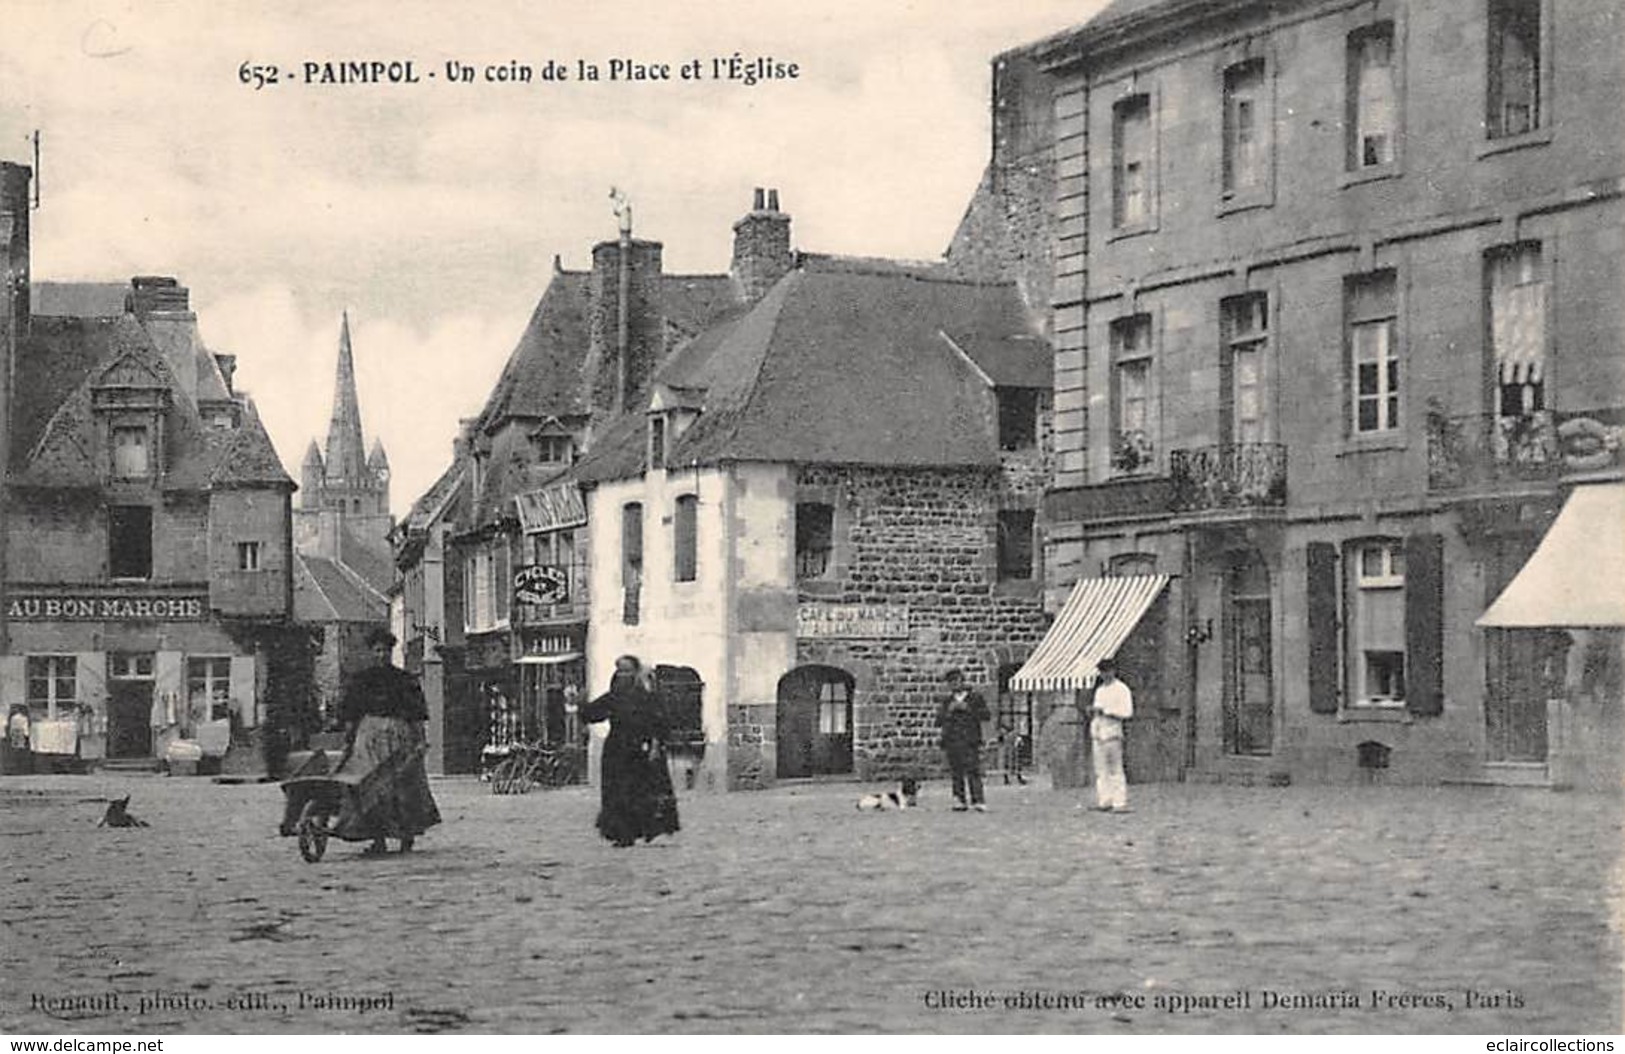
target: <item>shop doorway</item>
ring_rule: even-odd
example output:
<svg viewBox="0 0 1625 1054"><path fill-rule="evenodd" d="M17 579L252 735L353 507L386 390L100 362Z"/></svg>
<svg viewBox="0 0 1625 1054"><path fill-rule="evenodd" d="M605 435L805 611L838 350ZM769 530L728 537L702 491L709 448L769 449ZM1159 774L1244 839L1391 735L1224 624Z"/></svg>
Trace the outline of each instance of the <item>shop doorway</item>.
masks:
<svg viewBox="0 0 1625 1054"><path fill-rule="evenodd" d="M776 712L777 774L781 779L850 773L853 769L853 701L855 681L851 675L835 667L810 665L797 668L781 678L778 686Z"/></svg>
<svg viewBox="0 0 1625 1054"><path fill-rule="evenodd" d="M1224 734L1226 752L1235 755L1270 755L1273 750L1273 684L1272 607L1268 570L1255 553L1239 559L1226 576L1227 592L1224 634L1225 689Z"/></svg>
<svg viewBox="0 0 1625 1054"><path fill-rule="evenodd" d="M1487 759L1492 762L1546 762L1548 749L1547 700L1553 694L1551 668L1562 669L1561 661L1553 663L1555 634L1539 629L1490 629L1486 630L1485 712ZM1537 539L1519 536L1499 539L1492 543L1486 578L1486 607L1502 592L1532 555Z"/></svg>
<svg viewBox="0 0 1625 1054"><path fill-rule="evenodd" d="M152 727L152 709L154 697L154 656L149 653L116 653L109 656L108 670L107 755L110 759L147 758L153 755Z"/></svg>

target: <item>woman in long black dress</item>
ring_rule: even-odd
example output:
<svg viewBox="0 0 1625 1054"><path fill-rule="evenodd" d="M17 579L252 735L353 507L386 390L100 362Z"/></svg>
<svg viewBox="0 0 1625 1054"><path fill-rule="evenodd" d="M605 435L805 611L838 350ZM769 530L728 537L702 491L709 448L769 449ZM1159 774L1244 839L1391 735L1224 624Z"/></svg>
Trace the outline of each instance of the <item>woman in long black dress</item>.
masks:
<svg viewBox="0 0 1625 1054"><path fill-rule="evenodd" d="M390 662L395 637L380 627L367 635L373 666L356 673L347 684L340 706L350 744L340 772L368 775L340 813L335 830L338 837L354 841L371 839L368 854L385 853L386 837L398 839L402 853L411 850L417 837L441 819L430 789L423 759L427 706L416 679Z"/></svg>
<svg viewBox="0 0 1625 1054"><path fill-rule="evenodd" d="M679 831L677 804L666 761L664 745L669 728L657 699L644 684L641 663L633 655L617 658L609 692L583 707L580 714L586 722L610 721L610 730L602 752L601 785L601 806L596 825L602 835L618 847L630 846L640 837L648 841L659 835Z"/></svg>

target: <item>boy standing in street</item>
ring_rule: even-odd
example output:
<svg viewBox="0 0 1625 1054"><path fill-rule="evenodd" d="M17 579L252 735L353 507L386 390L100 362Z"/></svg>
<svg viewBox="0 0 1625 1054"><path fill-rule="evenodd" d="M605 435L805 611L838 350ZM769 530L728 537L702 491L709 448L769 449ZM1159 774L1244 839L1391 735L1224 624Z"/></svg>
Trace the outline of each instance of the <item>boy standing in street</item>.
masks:
<svg viewBox="0 0 1625 1054"><path fill-rule="evenodd" d="M939 706L936 723L942 729L941 742L949 763L955 802L953 811L966 811L968 790L970 808L985 812L983 776L981 770L982 725L992 716L981 694L967 689L962 672L954 668L945 675L949 695Z"/></svg>
<svg viewBox="0 0 1625 1054"><path fill-rule="evenodd" d="M1098 680L1091 706L1091 739L1097 803L1096 808L1104 811L1129 812L1123 763L1123 721L1133 716L1132 693L1126 684L1116 678L1117 667L1114 658L1101 659L1098 668Z"/></svg>

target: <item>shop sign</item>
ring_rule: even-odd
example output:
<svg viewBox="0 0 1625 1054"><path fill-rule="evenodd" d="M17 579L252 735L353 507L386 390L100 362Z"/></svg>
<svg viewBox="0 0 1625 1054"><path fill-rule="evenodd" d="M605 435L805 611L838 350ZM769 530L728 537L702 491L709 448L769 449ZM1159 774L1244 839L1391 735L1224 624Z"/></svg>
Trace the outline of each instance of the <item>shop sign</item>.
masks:
<svg viewBox="0 0 1625 1054"><path fill-rule="evenodd" d="M112 596L89 596L66 594L26 595L12 597L6 604L6 618L13 621L187 621L204 619L209 611L206 596L166 596L144 597Z"/></svg>
<svg viewBox="0 0 1625 1054"><path fill-rule="evenodd" d="M580 489L575 482L565 482L515 496L515 501L522 528L526 532L548 531L580 526L586 523L587 513Z"/></svg>
<svg viewBox="0 0 1625 1054"><path fill-rule="evenodd" d="M554 565L528 565L517 568L513 578L514 602L523 604L552 605L563 604L569 602L569 577L567 568Z"/></svg>
<svg viewBox="0 0 1625 1054"><path fill-rule="evenodd" d="M909 637L909 613L906 605L873 605L809 602L799 605L797 619L797 636L801 638L895 639Z"/></svg>

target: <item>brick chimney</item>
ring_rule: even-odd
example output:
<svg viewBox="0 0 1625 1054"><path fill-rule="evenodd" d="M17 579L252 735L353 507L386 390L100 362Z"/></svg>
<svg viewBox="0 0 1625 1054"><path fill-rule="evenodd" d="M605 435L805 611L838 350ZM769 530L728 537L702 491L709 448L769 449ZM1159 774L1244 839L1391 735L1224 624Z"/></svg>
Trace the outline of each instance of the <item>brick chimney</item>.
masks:
<svg viewBox="0 0 1625 1054"><path fill-rule="evenodd" d="M195 315L190 310L188 289L180 284L176 278L165 276L136 276L131 279L131 290L127 298L127 307L143 324L163 355L182 390L195 400L197 392L199 340Z"/></svg>
<svg viewBox="0 0 1625 1054"><path fill-rule="evenodd" d="M632 239L628 233L618 240L601 242L592 249L593 265L589 288L589 344L587 369L592 415L596 421L628 410L632 399L646 387L664 352L664 316L661 292L663 245L657 242Z"/></svg>
<svg viewBox="0 0 1625 1054"><path fill-rule="evenodd" d="M755 188L752 210L734 224L734 245L730 272L743 297L751 304L758 300L793 267L794 255L790 246L790 216L779 211L778 190Z"/></svg>

